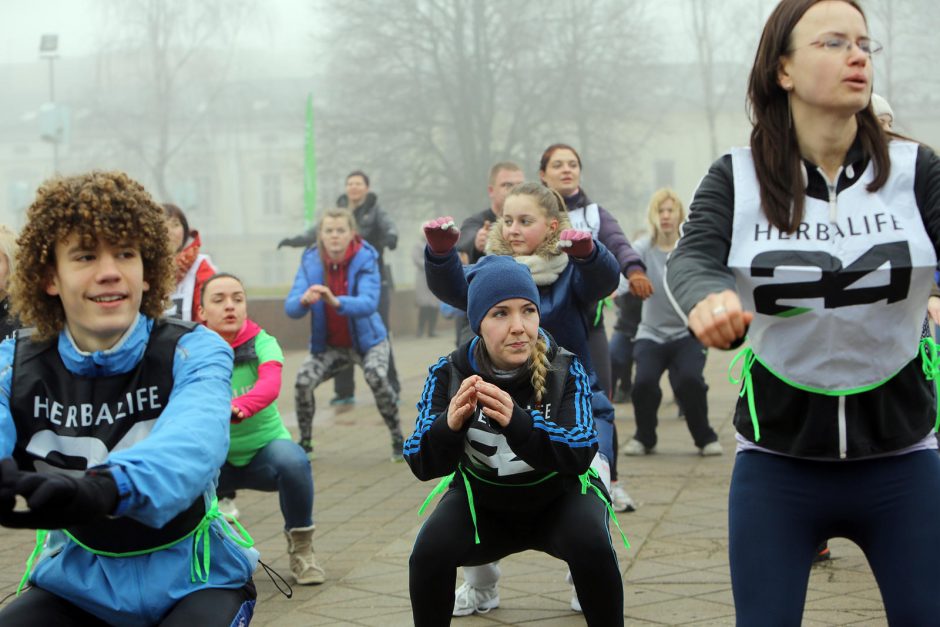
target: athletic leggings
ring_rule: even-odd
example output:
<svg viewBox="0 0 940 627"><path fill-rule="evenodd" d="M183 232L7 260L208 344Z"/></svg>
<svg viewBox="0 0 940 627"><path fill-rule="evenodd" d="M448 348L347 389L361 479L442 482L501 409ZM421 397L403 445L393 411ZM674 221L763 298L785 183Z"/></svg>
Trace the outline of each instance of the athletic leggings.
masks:
<svg viewBox="0 0 940 627"><path fill-rule="evenodd" d="M353 397L355 393L355 383L353 369L353 364L341 368L334 377L334 392L336 397L341 398ZM391 286L387 280L383 278L381 286L378 311L390 338L392 331L389 322ZM388 376L389 382L396 394L400 394L401 390L392 348L390 344L388 360Z"/></svg>
<svg viewBox="0 0 940 627"><path fill-rule="evenodd" d="M378 410L390 432L393 442L401 443L403 439L400 427L398 408L398 395L391 387L388 376L391 345L387 339L371 347L362 355L352 348L341 348L329 346L321 353L308 355L298 370L295 386L295 406L301 442L310 440L314 415L316 410L314 390L322 382L335 376L337 372L348 364L358 364L362 366L365 378L372 391Z"/></svg>
<svg viewBox="0 0 940 627"><path fill-rule="evenodd" d="M249 624L253 613L256 595L254 583L250 581L244 587L235 589L208 588L191 593L177 603L160 623L160 627L231 627ZM34 586L23 593L0 612L0 627L33 627L38 625L61 627L107 627L109 624L55 594ZM144 589L141 594L148 594Z"/></svg>
<svg viewBox="0 0 940 627"><path fill-rule="evenodd" d="M578 486L573 484L542 510L521 513L488 510L479 502L475 503L480 544L474 544L474 531L465 490L458 477L419 531L409 562L409 583L414 622L417 627L448 625L453 609L457 567L463 565L482 565L524 550L540 550L568 563L587 624L608 626L623 625L623 585L616 554L612 547L605 504L590 490L582 495ZM507 486L506 490L525 490Z"/></svg>
<svg viewBox="0 0 940 627"><path fill-rule="evenodd" d="M818 543L833 537L846 537L862 548L880 588L888 621L892 627L921 626L940 622L940 597L936 589L940 576L940 459L936 451L926 450L903 455L858 461L812 461L753 451L737 454L731 482L729 511L730 563L737 624L743 627L800 626L811 566Z"/></svg>

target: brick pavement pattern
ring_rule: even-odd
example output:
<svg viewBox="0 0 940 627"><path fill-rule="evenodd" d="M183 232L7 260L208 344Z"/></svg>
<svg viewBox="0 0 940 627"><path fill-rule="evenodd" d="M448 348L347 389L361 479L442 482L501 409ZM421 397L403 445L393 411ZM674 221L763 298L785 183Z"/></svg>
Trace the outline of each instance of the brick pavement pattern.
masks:
<svg viewBox="0 0 940 627"><path fill-rule="evenodd" d="M318 528L314 540L318 560L328 573L325 585L293 588L293 599L284 598L262 569L254 574L259 596L253 626L394 626L411 624L407 571L410 549L421 523L416 511L435 482L418 483L405 464L389 462L387 429L377 412L369 389L358 374L356 405L338 411L328 405L333 386L326 385L317 390L318 411L313 434L316 447L314 519ZM732 354L711 350L706 370L711 420L727 453L721 458L700 458L674 404L665 401L660 413L659 440L656 455L619 459L620 476L639 505L638 512L618 515L632 545L630 551L615 541L625 585L624 617L627 625L734 625L734 615L727 558L727 495L735 445L730 416L738 391L727 381L726 370ZM461 627L500 625L584 625L583 618L570 610L571 587L565 583L566 565L546 555L528 551L502 560L501 607L485 615L453 619ZM809 627L839 625L886 625L880 594L860 549L846 540L831 541L834 559L814 568L810 581L803 624ZM264 562L286 577L289 569L276 494L240 490L237 501L243 523L255 539ZM416 404L429 364L453 348L450 332L435 339L400 338L394 343L402 386L401 419L406 436L413 430ZM33 543L33 532L0 529L0 598L14 591ZM285 355L284 381L279 406L294 434L293 378L305 355L296 351ZM621 446L634 432L630 403L616 405ZM671 395L664 380L665 399Z"/></svg>

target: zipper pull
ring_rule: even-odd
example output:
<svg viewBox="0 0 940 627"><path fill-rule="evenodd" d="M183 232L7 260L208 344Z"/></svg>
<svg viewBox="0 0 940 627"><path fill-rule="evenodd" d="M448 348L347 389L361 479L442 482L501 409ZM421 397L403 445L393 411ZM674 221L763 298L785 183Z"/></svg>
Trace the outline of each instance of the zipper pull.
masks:
<svg viewBox="0 0 940 627"><path fill-rule="evenodd" d="M828 191L829 213L829 219L830 223L836 223L837 219L837 183L843 170L841 165L836 173L835 182L831 182L825 172L818 166L817 170L826 182Z"/></svg>

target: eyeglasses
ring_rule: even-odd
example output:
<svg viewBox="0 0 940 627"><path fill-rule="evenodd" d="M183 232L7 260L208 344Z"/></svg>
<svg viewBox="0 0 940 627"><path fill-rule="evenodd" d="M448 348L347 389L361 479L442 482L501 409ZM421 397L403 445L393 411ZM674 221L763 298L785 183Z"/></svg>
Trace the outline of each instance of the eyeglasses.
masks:
<svg viewBox="0 0 940 627"><path fill-rule="evenodd" d="M804 47L813 46L827 51L838 52L845 52L850 50L853 45L857 46L861 51L869 56L875 55L883 50L883 45L878 41L865 37L860 38L854 42L845 36L837 34L828 34L815 41L811 42Z"/></svg>

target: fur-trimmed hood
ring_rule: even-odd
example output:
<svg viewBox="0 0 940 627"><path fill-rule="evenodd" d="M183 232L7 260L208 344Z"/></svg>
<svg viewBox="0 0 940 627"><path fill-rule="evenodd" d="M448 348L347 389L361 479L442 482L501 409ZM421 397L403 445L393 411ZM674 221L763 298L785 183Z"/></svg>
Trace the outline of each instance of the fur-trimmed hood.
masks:
<svg viewBox="0 0 940 627"><path fill-rule="evenodd" d="M558 228L541 243L531 255L515 255L510 245L503 237L501 225L498 223L490 229L485 249L486 254L492 254L513 256L518 262L528 266L537 286L551 285L565 269L569 262L568 255L558 248L560 231L572 227L567 214L562 214L559 220Z"/></svg>
<svg viewBox="0 0 940 627"><path fill-rule="evenodd" d="M572 228L567 213L563 213L559 219L558 227L532 254L547 259L565 254L558 247L559 237L561 230ZM513 256L512 248L503 237L501 224L499 218L490 230L485 247L486 254L500 254Z"/></svg>

